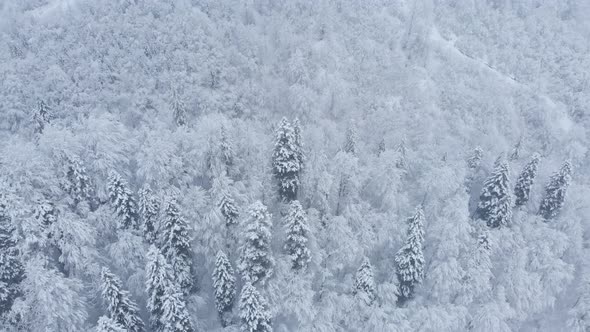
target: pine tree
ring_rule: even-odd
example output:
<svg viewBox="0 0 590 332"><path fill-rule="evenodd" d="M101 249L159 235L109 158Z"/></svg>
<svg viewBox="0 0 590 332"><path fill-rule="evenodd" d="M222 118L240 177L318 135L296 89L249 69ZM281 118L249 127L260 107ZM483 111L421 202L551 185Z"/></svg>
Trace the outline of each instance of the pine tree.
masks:
<svg viewBox="0 0 590 332"><path fill-rule="evenodd" d="M187 120L186 109L185 105L181 98L181 97L177 91L175 90L173 93L172 101L170 106L172 110L174 119L177 126L180 127L185 125Z"/></svg>
<svg viewBox="0 0 590 332"><path fill-rule="evenodd" d="M97 326L96 328L96 332L127 332L121 325L110 318L105 316L101 316L98 320Z"/></svg>
<svg viewBox="0 0 590 332"><path fill-rule="evenodd" d="M228 317L231 313L234 301L236 291L234 271L229 260L223 251L217 251L215 266L213 273L213 283L216 307L218 311L220 318L223 327L227 326L231 319Z"/></svg>
<svg viewBox="0 0 590 332"><path fill-rule="evenodd" d="M376 290L374 278L372 265L367 257L364 257L361 265L357 271L355 280L354 285L354 294L363 298L366 304L371 305L375 301L376 297Z"/></svg>
<svg viewBox="0 0 590 332"><path fill-rule="evenodd" d="M12 219L9 214L8 210L8 206L3 195L0 195L0 317L11 309L13 302L20 294L20 290L19 285L24 278L24 268L20 258L16 247L17 243L14 237L14 228L12 224Z"/></svg>
<svg viewBox="0 0 590 332"><path fill-rule="evenodd" d="M344 152L349 153L353 155L357 155L357 143L358 139L356 127L355 125L351 123L347 128L346 130L346 134L344 146L343 148Z"/></svg>
<svg viewBox="0 0 590 332"><path fill-rule="evenodd" d="M122 179L118 173L112 171L109 176L108 191L110 200L113 207L120 220L120 228L125 229L133 228L138 229L137 218L136 203L133 197L126 181Z"/></svg>
<svg viewBox="0 0 590 332"><path fill-rule="evenodd" d="M43 133L46 125L50 123L51 119L52 119L51 110L45 103L43 100L38 102L37 107L33 111L32 115L32 119L34 127L34 132L39 134Z"/></svg>
<svg viewBox="0 0 590 332"><path fill-rule="evenodd" d="M400 291L400 300L403 301L412 297L414 293L415 286L423 280L424 274L424 268L425 262L423 254L424 228L424 214L421 206L418 206L413 217L408 218L409 229L408 227L408 236L405 245L396 253L395 260L397 271L397 276L400 283L399 287Z"/></svg>
<svg viewBox="0 0 590 332"><path fill-rule="evenodd" d="M173 274L172 269L159 249L152 245L147 255L148 262L146 268L146 288L148 297L147 302L147 307L150 312L152 330L156 332L184 332L193 331L186 310L186 306L178 283Z"/></svg>
<svg viewBox="0 0 590 332"><path fill-rule="evenodd" d="M530 162L526 164L523 170L519 176L515 188L515 206L518 207L525 205L528 201L531 188L534 182L538 169L538 165L540 158L539 154L535 153L532 158Z"/></svg>
<svg viewBox="0 0 590 332"><path fill-rule="evenodd" d="M157 226L158 222L157 220L159 213L160 205L157 198L153 193L149 186L145 186L139 193L139 211L143 221L142 229L144 238L147 242L151 244L155 243L157 236Z"/></svg>
<svg viewBox="0 0 590 332"><path fill-rule="evenodd" d="M482 148L478 146L474 149L473 154L467 161L468 167L471 169L476 169L480 166L482 158L483 158L483 152Z"/></svg>
<svg viewBox="0 0 590 332"><path fill-rule="evenodd" d="M495 228L508 225L510 223L512 215L512 199L510 193L510 172L508 164L502 155L495 162L494 170L485 182L480 195L480 200L476 212L479 217L486 222L489 227Z"/></svg>
<svg viewBox="0 0 590 332"><path fill-rule="evenodd" d="M193 285L192 268L192 252L190 244L190 239L188 226L185 220L181 215L176 198L171 197L167 200L164 213L164 221L162 227L162 244L161 248L164 255L170 263L174 272L175 280L179 284L182 291L186 294L190 291Z"/></svg>
<svg viewBox="0 0 590 332"><path fill-rule="evenodd" d="M242 289L241 294L239 308L240 306L240 316L242 324L242 331L247 332L271 332L272 330L270 313L268 311L268 306L265 300L251 283L247 282Z"/></svg>
<svg viewBox="0 0 590 332"><path fill-rule="evenodd" d="M249 211L250 217L247 221L247 225L241 250L240 262L238 267L244 279L254 284L261 282L263 285L273 272L274 262L271 252L270 246L272 221L266 207L260 201L256 201L251 207Z"/></svg>
<svg viewBox="0 0 590 332"><path fill-rule="evenodd" d="M110 272L108 268L103 267L101 274L101 286L103 299L107 305L107 309L111 317L114 321L122 326L129 332L139 332L144 330L144 324L139 315L137 305L130 298L129 292L122 289L121 281L117 276Z"/></svg>
<svg viewBox="0 0 590 332"><path fill-rule="evenodd" d="M279 194L282 201L290 201L296 199L300 184L300 176L301 166L299 158L301 158L300 152L298 152L294 131L290 123L283 117L276 132L276 138L273 156L273 172L279 187Z"/></svg>
<svg viewBox="0 0 590 332"><path fill-rule="evenodd" d="M308 248L309 229L307 225L307 219L300 202L296 200L291 202L288 213L285 217L286 230L287 236L284 247L291 260L292 268L295 270L305 269L311 260L311 254Z"/></svg>
<svg viewBox="0 0 590 332"><path fill-rule="evenodd" d="M556 217L564 205L566 193L571 180L572 167L570 161L565 161L560 170L551 176L549 184L545 188L545 195L540 206L539 214L547 221Z"/></svg>
<svg viewBox="0 0 590 332"><path fill-rule="evenodd" d="M221 213L225 220L227 226L229 227L237 224L239 215L238 209L236 204L234 200L229 193L226 191L222 193L220 202L219 203L219 208Z"/></svg>
<svg viewBox="0 0 590 332"><path fill-rule="evenodd" d="M90 200L94 192L93 185L88 175L85 167L84 167L79 159L73 156L66 156L66 167L63 186L64 190L70 195L74 202L74 206L85 200Z"/></svg>

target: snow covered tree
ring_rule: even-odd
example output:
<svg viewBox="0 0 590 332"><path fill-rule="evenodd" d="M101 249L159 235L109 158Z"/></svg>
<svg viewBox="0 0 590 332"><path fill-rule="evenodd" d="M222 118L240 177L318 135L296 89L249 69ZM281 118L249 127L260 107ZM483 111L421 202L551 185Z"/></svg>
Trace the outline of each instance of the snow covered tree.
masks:
<svg viewBox="0 0 590 332"><path fill-rule="evenodd" d="M219 208L221 213L225 220L227 226L237 225L239 214L237 206L234 200L227 191L222 193L220 202L219 203Z"/></svg>
<svg viewBox="0 0 590 332"><path fill-rule="evenodd" d="M105 316L101 316L98 320L98 322L96 328L96 332L126 332L126 331L121 325L110 318Z"/></svg>
<svg viewBox="0 0 590 332"><path fill-rule="evenodd" d="M540 206L539 214L547 221L556 217L564 205L566 192L571 180L572 166L570 162L566 161L562 166L560 170L551 176L550 181L545 188L545 195Z"/></svg>
<svg viewBox="0 0 590 332"><path fill-rule="evenodd" d="M249 212L250 217L246 222L246 228L241 249L240 261L238 267L244 279L254 284L259 282L264 284L273 273L274 261L272 256L270 244L271 238L271 229L272 223L271 216L266 207L259 200L250 207Z"/></svg>
<svg viewBox="0 0 590 332"><path fill-rule="evenodd" d="M301 173L305 166L306 158L303 145L302 134L302 130L300 122L298 118L295 118L293 122L294 147L295 147L296 158L299 164L299 172Z"/></svg>
<svg viewBox="0 0 590 332"><path fill-rule="evenodd" d="M185 220L180 213L178 201L173 197L169 197L165 206L163 223L162 228L162 240L161 249L163 254L171 265L174 272L175 280L180 286L181 290L186 294L190 291L193 285L192 266L192 252L190 242L190 238L188 226Z"/></svg>
<svg viewBox="0 0 590 332"><path fill-rule="evenodd" d="M496 228L510 224L512 213L512 200L510 192L510 174L509 165L502 154L495 162L494 169L491 174L484 183L477 208L476 212L479 217L486 222L489 227Z"/></svg>
<svg viewBox="0 0 590 332"><path fill-rule="evenodd" d="M20 293L19 285L24 277L24 269L16 247L17 244L14 235L14 227L12 224L12 218L10 217L7 204L3 195L0 195L0 317L5 313L9 311L15 299Z"/></svg>
<svg viewBox="0 0 590 332"><path fill-rule="evenodd" d="M39 226L45 233L46 237L49 239L53 238L53 232L51 231L52 225L56 223L58 214L58 211L55 206L51 201L43 199L36 206L33 212L33 215Z"/></svg>
<svg viewBox="0 0 590 332"><path fill-rule="evenodd" d="M177 126L180 127L185 125L187 121L186 107L182 99L177 90L174 90L170 106L172 110L174 120Z"/></svg>
<svg viewBox="0 0 590 332"><path fill-rule="evenodd" d="M37 105L37 107L33 109L32 116L32 120L34 127L34 132L41 134L45 128L46 125L50 123L51 119L52 119L51 110L48 106L44 101L40 100Z"/></svg>
<svg viewBox="0 0 590 332"><path fill-rule="evenodd" d="M296 140L294 131L291 125L284 117L280 123L276 133L275 147L273 153L273 173L279 187L279 194L282 201L290 201L296 199L300 184L300 175L301 167L300 160L301 156L296 144Z"/></svg>
<svg viewBox="0 0 590 332"><path fill-rule="evenodd" d="M222 125L221 130L220 149L220 153L222 161L225 164L227 173L229 174L229 169L233 166L235 157L235 153L233 149L233 143L228 135L226 128Z"/></svg>
<svg viewBox="0 0 590 332"><path fill-rule="evenodd" d="M523 170L519 176L517 180L514 192L516 198L515 201L515 206L518 207L525 205L528 201L531 188L533 184L537 173L540 156L539 154L535 153L532 158L530 162L526 164Z"/></svg>
<svg viewBox="0 0 590 332"><path fill-rule="evenodd" d="M573 307L568 311L569 317L567 324L571 332L585 332L590 331L590 272L587 266L584 266L581 275L581 279L577 291L578 297Z"/></svg>
<svg viewBox="0 0 590 332"><path fill-rule="evenodd" d="M368 258L364 257L361 265L357 271L354 284L354 294L360 297L364 300L366 304L371 305L375 300L377 295L375 283L374 279L373 268Z"/></svg>
<svg viewBox="0 0 590 332"><path fill-rule="evenodd" d="M396 162L396 167L402 169L406 169L407 167L407 151L406 142L403 138L397 148L398 158Z"/></svg>
<svg viewBox="0 0 590 332"><path fill-rule="evenodd" d="M242 289L241 293L239 306L242 325L241 327L243 332L272 332L271 320L271 316L268 310L268 306L265 300L254 286L249 282L247 282Z"/></svg>
<svg viewBox="0 0 590 332"><path fill-rule="evenodd" d="M307 225L307 218L299 201L295 200L291 202L288 213L285 217L286 230L287 236L284 247L291 260L291 265L294 270L298 270L305 269L311 260L311 254L308 248L309 229Z"/></svg>
<svg viewBox="0 0 590 332"><path fill-rule="evenodd" d="M152 330L158 332L185 332L192 331L192 327L186 309L186 304L183 298L182 292L170 266L162 253L153 244L147 254L148 262L146 268L146 288L148 297L147 302L147 307L150 312Z"/></svg>
<svg viewBox="0 0 590 332"><path fill-rule="evenodd" d="M424 228L424 214L421 206L417 206L414 216L408 219L409 228L408 229L408 234L405 245L397 252L395 259L398 281L399 279L400 300L403 301L412 297L414 293L415 285L421 282L424 276L424 268L425 262L423 254Z"/></svg>
<svg viewBox="0 0 590 332"><path fill-rule="evenodd" d="M515 145L510 155L509 159L512 161L516 160L520 157L520 153L522 145L522 136Z"/></svg>
<svg viewBox="0 0 590 332"><path fill-rule="evenodd" d="M137 304L130 299L130 295L128 291L122 289L122 284L120 280L115 274L111 273L107 267L103 267L101 274L101 290L103 299L107 306L107 309L111 317L114 321L122 326L129 332L140 332L144 330L144 324L139 315Z"/></svg>
<svg viewBox="0 0 590 332"><path fill-rule="evenodd" d="M224 252L220 250L217 252L215 266L213 273L213 283L216 307L218 311L222 326L227 326L231 320L230 315L233 307L236 290L234 271L228 258Z"/></svg>
<svg viewBox="0 0 590 332"><path fill-rule="evenodd" d="M468 167L471 169L476 169L480 166L482 158L483 158L483 152L482 148L478 146L474 150L472 155L467 161Z"/></svg>
<svg viewBox="0 0 590 332"><path fill-rule="evenodd" d="M358 137L356 127L355 125L351 123L348 127L347 126L346 133L345 142L343 147L343 151L350 154L355 155L357 154L357 145Z"/></svg>
<svg viewBox="0 0 590 332"><path fill-rule="evenodd" d="M386 145L385 140L383 137L379 142L377 149L377 155L378 157L381 156L382 153L386 151Z"/></svg>
<svg viewBox="0 0 590 332"><path fill-rule="evenodd" d="M63 188L70 196L73 200L74 206L85 200L90 200L94 192L94 188L92 182L89 177L86 169L78 158L74 156L66 156L66 167L64 177Z"/></svg>
<svg viewBox="0 0 590 332"><path fill-rule="evenodd" d="M122 176L112 170L109 176L108 191L110 200L113 207L120 220L120 228L124 229L128 229L132 227L138 229L136 203L129 188L128 183L120 177Z"/></svg>
<svg viewBox="0 0 590 332"><path fill-rule="evenodd" d="M143 221L142 229L144 238L147 242L151 244L155 243L157 238L158 222L157 218L158 218L160 206L159 202L157 198L153 193L149 186L144 186L139 193L139 211Z"/></svg>

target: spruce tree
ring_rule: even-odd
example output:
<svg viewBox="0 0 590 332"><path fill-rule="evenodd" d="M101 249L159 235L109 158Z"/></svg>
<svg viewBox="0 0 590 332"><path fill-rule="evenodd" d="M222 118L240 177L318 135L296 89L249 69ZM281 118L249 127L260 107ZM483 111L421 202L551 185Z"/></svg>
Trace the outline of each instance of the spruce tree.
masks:
<svg viewBox="0 0 590 332"><path fill-rule="evenodd" d="M118 173L112 171L109 176L108 191L110 200L113 207L120 220L120 229L128 229L132 228L138 229L136 203L133 197L126 181L122 179Z"/></svg>
<svg viewBox="0 0 590 332"><path fill-rule="evenodd" d="M220 153L222 161L226 167L226 171L229 175L229 170L233 165L235 156L233 149L233 144L230 137L229 137L225 127L223 125L221 128L220 150Z"/></svg>
<svg viewBox="0 0 590 332"><path fill-rule="evenodd" d="M101 287L103 300L104 300L111 318L123 327L130 332L139 332L144 330L144 324L139 315L137 305L130 298L129 292L122 289L121 281L117 276L110 272L108 268L103 267L101 274Z"/></svg>
<svg viewBox="0 0 590 332"><path fill-rule="evenodd" d="M173 93L171 104L171 108L173 113L173 117L177 126L180 127L186 125L187 120L186 109L185 105L181 98L181 97L177 91L175 90Z"/></svg>
<svg viewBox="0 0 590 332"><path fill-rule="evenodd" d="M286 230L287 236L284 248L289 256L291 261L292 268L295 270L305 269L311 260L311 254L308 248L309 229L307 225L307 219L300 202L296 200L291 202L288 213L285 217Z"/></svg>
<svg viewBox="0 0 590 332"><path fill-rule="evenodd" d="M571 180L572 166L569 161L565 161L560 170L551 176L550 181L545 188L545 195L540 206L539 214L547 221L556 217L564 205L566 193Z"/></svg>
<svg viewBox="0 0 590 332"><path fill-rule="evenodd" d="M528 201L531 188L534 182L537 172L540 158L539 154L535 153L532 158L530 162L526 164L523 170L519 176L517 180L514 192L516 198L515 201L515 206L518 207L525 205Z"/></svg>
<svg viewBox="0 0 590 332"><path fill-rule="evenodd" d="M96 328L96 332L126 332L128 331L121 326L123 325L121 325L110 318L105 316L101 316L98 320L97 326Z"/></svg>
<svg viewBox="0 0 590 332"><path fill-rule="evenodd" d="M403 301L412 297L414 293L415 286L423 280L424 274L424 268L425 262L423 254L424 228L424 214L421 206L417 206L414 216L408 219L409 226L407 239L405 245L396 253L395 260L397 271L397 276L399 281L400 299Z"/></svg>
<svg viewBox="0 0 590 332"><path fill-rule="evenodd" d="M228 227L232 226L237 224L239 215L238 209L236 204L234 200L228 192L224 191L221 196L219 204L219 209Z"/></svg>
<svg viewBox="0 0 590 332"><path fill-rule="evenodd" d="M360 297L364 300L366 304L371 305L375 300L377 295L376 290L372 265L367 257L364 257L361 265L357 271L354 284L354 294Z"/></svg>
<svg viewBox="0 0 590 332"><path fill-rule="evenodd" d="M396 167L400 169L406 169L407 167L407 151L405 139L402 139L400 143L397 148L398 158L396 162Z"/></svg>
<svg viewBox="0 0 590 332"><path fill-rule="evenodd" d="M66 156L66 168L64 176L63 188L70 196L74 202L74 206L79 204L80 202L91 199L94 192L93 185L88 175L85 167L84 167L79 159L73 156Z"/></svg>
<svg viewBox="0 0 590 332"><path fill-rule="evenodd" d="M300 122L298 118L295 118L293 125L294 143L296 158L299 165L299 171L300 173L304 170L306 158L303 145L302 134L302 130Z"/></svg>
<svg viewBox="0 0 590 332"><path fill-rule="evenodd" d="M296 145L296 140L293 128L286 118L283 117L276 132L276 139L273 154L273 173L278 185L278 189L281 200L287 202L296 199L300 184L300 178L301 164L299 158L301 158Z"/></svg>
<svg viewBox="0 0 590 332"><path fill-rule="evenodd" d="M168 332L194 332L189 314L186 308L186 304L183 297L183 294L179 287L173 283L169 283L166 288L162 302L163 316L162 314L163 322L163 331Z"/></svg>
<svg viewBox="0 0 590 332"><path fill-rule="evenodd" d="M38 101L37 107L33 111L32 115L32 119L34 127L34 132L39 134L43 133L46 125L49 124L52 118L51 114L51 110L44 101Z"/></svg>
<svg viewBox="0 0 590 332"><path fill-rule="evenodd" d="M40 227L43 229L45 229L49 227L57 221L57 216L58 212L53 203L47 200L41 200L36 206L33 214Z"/></svg>
<svg viewBox="0 0 590 332"><path fill-rule="evenodd" d="M343 147L343 151L350 154L355 155L357 154L357 143L358 139L356 127L355 125L351 123L348 127L347 126L346 133L345 142Z"/></svg>
<svg viewBox="0 0 590 332"><path fill-rule="evenodd" d="M474 149L473 154L467 161L468 167L471 169L476 169L480 167L481 161L483 157L483 152L482 148L478 146Z"/></svg>
<svg viewBox="0 0 590 332"><path fill-rule="evenodd" d="M190 239L188 226L184 218L181 216L177 200L173 196L167 200L164 212L164 218L162 228L162 243L161 248L164 255L170 263L174 272L175 280L179 284L182 291L186 294L190 291L193 285L192 268L192 252L190 244Z"/></svg>
<svg viewBox="0 0 590 332"><path fill-rule="evenodd" d="M227 326L230 321L230 315L233 307L236 290L234 271L229 260L223 251L219 250L216 257L215 267L213 273L213 283L216 307L223 327Z"/></svg>
<svg viewBox="0 0 590 332"><path fill-rule="evenodd" d="M512 200L510 192L510 172L508 163L504 158L502 154L495 162L494 169L491 174L484 183L476 212L479 217L486 222L489 227L495 228L508 225L510 223L512 215Z"/></svg>
<svg viewBox="0 0 590 332"><path fill-rule="evenodd" d="M242 326L242 331L247 332L272 332L271 317L269 312L267 303L255 287L249 282L247 282L242 289L239 303L240 315Z"/></svg>
<svg viewBox="0 0 590 332"><path fill-rule="evenodd" d="M14 228L12 224L12 219L9 214L8 207L4 196L0 194L0 317L10 310L14 301L21 294L19 285L24 278L24 268L22 263L16 246L17 244L14 235Z"/></svg>
<svg viewBox="0 0 590 332"><path fill-rule="evenodd" d="M155 243L157 236L157 226L158 222L157 220L159 213L160 205L157 198L153 193L149 186L145 186L139 193L139 211L143 221L142 229L144 238L147 242L151 244Z"/></svg>
<svg viewBox="0 0 590 332"><path fill-rule="evenodd" d="M245 222L247 223L242 246L240 261L238 267L244 279L254 284L259 282L264 284L273 273L274 261L270 247L272 219L266 208L260 201L256 201L251 207L249 211L250 218Z"/></svg>

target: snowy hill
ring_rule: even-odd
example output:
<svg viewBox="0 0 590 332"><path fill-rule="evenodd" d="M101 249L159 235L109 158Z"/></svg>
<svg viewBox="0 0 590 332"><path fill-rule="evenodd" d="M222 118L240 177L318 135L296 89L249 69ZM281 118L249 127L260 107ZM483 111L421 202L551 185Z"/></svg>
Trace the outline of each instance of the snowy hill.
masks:
<svg viewBox="0 0 590 332"><path fill-rule="evenodd" d="M237 331L584 331L590 327L589 233L590 51L589 5L584 1L441 1L429 0L365 1L270 1L122 0L101 2L82 0L0 2L0 253L3 264L0 268L0 322L7 331Z"/></svg>

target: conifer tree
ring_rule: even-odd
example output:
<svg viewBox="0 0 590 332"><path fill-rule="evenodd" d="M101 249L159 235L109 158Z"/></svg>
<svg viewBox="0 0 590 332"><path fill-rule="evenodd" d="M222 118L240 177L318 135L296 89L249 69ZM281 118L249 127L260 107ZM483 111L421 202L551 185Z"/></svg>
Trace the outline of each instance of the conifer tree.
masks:
<svg viewBox="0 0 590 332"><path fill-rule="evenodd" d="M227 226L237 225L239 214L237 206L234 200L229 193L226 191L222 193L220 202L219 203L219 208L221 213L225 220Z"/></svg>
<svg viewBox="0 0 590 332"><path fill-rule="evenodd" d="M534 182L538 169L538 165L540 158L539 154L535 153L532 158L530 162L526 164L523 170L519 176L517 180L514 193L516 198L515 201L515 206L518 207L525 205L528 201L531 188Z"/></svg>
<svg viewBox="0 0 590 332"><path fill-rule="evenodd" d="M229 137L227 132L225 126L221 127L220 151L222 162L225 164L227 173L229 174L229 170L233 165L235 156L233 149L233 144L230 137Z"/></svg>
<svg viewBox="0 0 590 332"><path fill-rule="evenodd" d="M311 254L308 248L309 229L307 225L307 219L300 202L296 200L291 202L288 213L285 217L286 230L287 234L286 242L284 247L291 260L291 265L294 270L298 270L305 269L311 260Z"/></svg>
<svg viewBox="0 0 590 332"><path fill-rule="evenodd" d="M49 227L57 221L57 210L52 202L46 200L42 200L36 207L34 211L34 217L38 222L40 227L44 229Z"/></svg>
<svg viewBox="0 0 590 332"><path fill-rule="evenodd" d="M162 243L161 248L164 255L168 260L172 267L176 281L180 286L181 290L186 294L190 291L193 285L192 268L192 252L190 244L190 239L188 226L184 218L181 216L177 200L173 197L169 197L166 203L164 214L164 221L162 227Z"/></svg>
<svg viewBox="0 0 590 332"><path fill-rule="evenodd" d="M374 278L373 269L369 259L366 257L364 257L361 265L357 271L354 284L354 294L363 298L366 304L371 305L375 301L376 297L376 290Z"/></svg>
<svg viewBox="0 0 590 332"><path fill-rule="evenodd" d="M238 267L244 279L254 284L261 282L263 285L273 272L274 262L272 255L270 246L272 221L271 216L266 207L260 201L256 201L251 207L249 211L250 218L245 222L247 223L242 246L240 261Z"/></svg>
<svg viewBox="0 0 590 332"><path fill-rule="evenodd" d="M125 229L129 229L132 227L138 229L136 203L133 197L126 181L122 179L118 173L112 171L109 176L108 191L110 200L113 207L120 220L120 228Z"/></svg>
<svg viewBox="0 0 590 332"><path fill-rule="evenodd" d="M178 92L179 91L174 90L172 99L171 106L170 106L172 110L174 119L177 126L180 127L185 125L187 120L186 109L185 105L181 98L181 97Z"/></svg>
<svg viewBox="0 0 590 332"><path fill-rule="evenodd" d="M471 169L476 169L480 166L482 158L483 158L483 151L481 147L477 146L474 150L472 155L467 161L468 167Z"/></svg>
<svg viewBox="0 0 590 332"><path fill-rule="evenodd" d="M242 331L247 332L272 332L271 320L271 316L269 312L267 303L255 287L249 282L247 282L242 289L240 299L239 310L240 308L240 315L242 326Z"/></svg>
<svg viewBox="0 0 590 332"><path fill-rule="evenodd" d="M296 158L299 164L299 171L300 173L304 170L306 158L303 145L302 134L302 130L300 122L298 118L295 118L293 125L294 143Z"/></svg>
<svg viewBox="0 0 590 332"><path fill-rule="evenodd" d="M189 314L186 308L186 304L184 300L182 291L173 283L168 283L163 299L162 307L163 311L163 324L164 328L163 331L168 332L194 332L190 319Z"/></svg>
<svg viewBox="0 0 590 332"><path fill-rule="evenodd" d="M349 125L346 130L346 134L344 146L343 148L344 152L349 153L353 155L357 155L357 143L358 139L356 127L353 123L349 124Z"/></svg>
<svg viewBox="0 0 590 332"><path fill-rule="evenodd" d="M512 215L512 200L510 192L510 172L508 163L504 158L502 154L496 161L493 170L491 174L484 183L476 212L479 217L486 222L489 227L495 228L508 225L510 223Z"/></svg>
<svg viewBox="0 0 590 332"><path fill-rule="evenodd" d="M399 281L400 299L403 301L412 297L414 293L415 286L423 280L425 260L423 254L424 228L424 214L421 206L417 206L414 216L408 219L409 226L407 239L405 245L396 253L395 260L397 271L397 276Z"/></svg>
<svg viewBox="0 0 590 332"><path fill-rule="evenodd" d="M158 222L157 220L159 213L160 205L157 198L153 193L149 186L145 186L139 193L139 211L143 221L142 229L144 238L147 242L151 244L155 243L157 236L157 226Z"/></svg>
<svg viewBox="0 0 590 332"><path fill-rule="evenodd" d="M213 283L216 307L223 327L227 326L230 321L230 315L233 307L236 290L234 271L229 260L223 251L219 250L216 257L215 267L213 273Z"/></svg>
<svg viewBox="0 0 590 332"><path fill-rule="evenodd" d="M545 188L545 195L540 206L539 214L547 221L556 217L564 205L567 189L571 181L572 167L570 161L565 161L560 170L551 176L550 181Z"/></svg>
<svg viewBox="0 0 590 332"><path fill-rule="evenodd" d="M112 319L130 332L139 332L144 330L144 324L139 315L137 305L130 298L129 292L122 289L122 285L120 280L117 276L110 272L107 267L103 267L101 274L101 284L102 296L107 306L107 309Z"/></svg>
<svg viewBox="0 0 590 332"><path fill-rule="evenodd" d="M301 166L299 158L301 158L296 145L296 140L293 128L286 118L283 117L276 132L276 138L273 156L273 172L279 188L279 194L282 201L290 201L296 199L300 184L300 176Z"/></svg>
<svg viewBox="0 0 590 332"><path fill-rule="evenodd" d="M66 156L66 166L65 177L63 185L64 190L68 193L73 200L75 205L76 205L85 200L90 200L94 192L93 184L88 175L85 167L84 167L79 159L73 156Z"/></svg>
<svg viewBox="0 0 590 332"><path fill-rule="evenodd" d="M520 152L522 144L522 136L515 145L510 155L509 159L512 161L517 160L520 156Z"/></svg>
<svg viewBox="0 0 590 332"><path fill-rule="evenodd" d="M4 196L0 194L0 317L10 310L14 301L20 294L19 285L24 278L24 268L20 258L16 247L17 243L14 237L14 228L12 224L12 219L9 214L8 207Z"/></svg>
<svg viewBox="0 0 590 332"><path fill-rule="evenodd" d="M96 332L127 332L121 325L110 318L105 316L101 316L98 320L97 326L96 328Z"/></svg>
<svg viewBox="0 0 590 332"><path fill-rule="evenodd" d="M52 117L51 114L51 110L48 106L44 101L40 100L37 105L37 106L33 111L32 115L32 119L34 127L34 132L39 134L43 133L46 125L50 123Z"/></svg>
<svg viewBox="0 0 590 332"><path fill-rule="evenodd" d="M398 159L396 163L396 167L402 169L406 169L407 167L407 151L405 139L402 139L397 149L398 157Z"/></svg>

